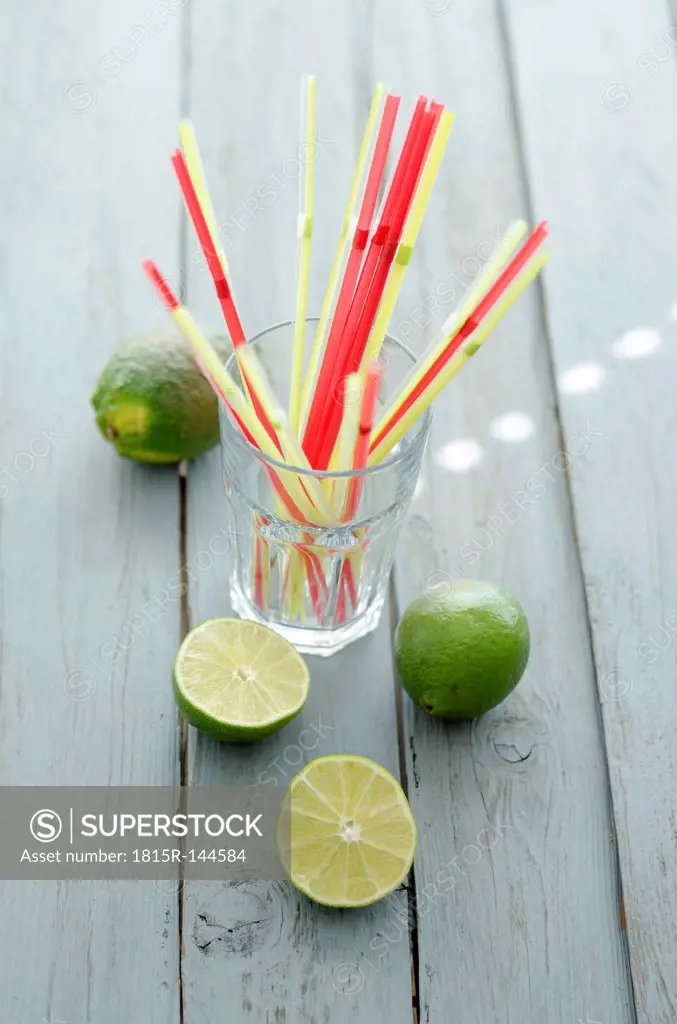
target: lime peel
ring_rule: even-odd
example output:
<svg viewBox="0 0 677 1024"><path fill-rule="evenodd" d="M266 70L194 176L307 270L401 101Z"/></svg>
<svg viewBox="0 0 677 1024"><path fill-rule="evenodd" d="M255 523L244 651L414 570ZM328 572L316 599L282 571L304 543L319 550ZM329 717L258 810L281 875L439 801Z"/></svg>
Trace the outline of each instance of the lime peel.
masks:
<svg viewBox="0 0 677 1024"><path fill-rule="evenodd" d="M501 587L486 581L458 580L433 588L413 601L402 616L395 634L395 659L399 677L405 690L419 708L435 718L453 721L474 718L490 710L506 698L519 683L528 662L530 647L530 633L525 613L513 594Z"/></svg>
<svg viewBox="0 0 677 1024"><path fill-rule="evenodd" d="M218 443L220 432L218 402L209 384L200 371L188 343L176 325L138 335L122 344L111 356L99 377L92 399L97 425L102 435L121 456L143 463L169 464L197 457ZM224 360L232 347L226 338L212 333L210 339Z"/></svg>

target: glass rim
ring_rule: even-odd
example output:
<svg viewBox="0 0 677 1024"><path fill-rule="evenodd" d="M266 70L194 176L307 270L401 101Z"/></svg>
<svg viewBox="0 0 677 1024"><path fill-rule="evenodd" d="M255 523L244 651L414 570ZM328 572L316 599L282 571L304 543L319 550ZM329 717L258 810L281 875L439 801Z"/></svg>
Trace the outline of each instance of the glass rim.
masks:
<svg viewBox="0 0 677 1024"><path fill-rule="evenodd" d="M432 404L428 407L415 424L405 436L414 431L408 445L393 455L389 455L378 464L360 469L338 471L309 469L305 467L292 465L268 455L260 450L247 439L238 427L229 410L220 404L220 421L226 420L237 445L247 452L253 455L262 463L276 469L292 472L297 476L313 477L319 479L347 479L371 476L395 467L411 456L412 450L425 443L432 419ZM271 325L247 340L246 344L255 344L267 335L275 331L292 326L293 320L287 320ZM387 333L384 340L394 344L415 364L417 360L414 354L405 343ZM238 359L234 350L229 356L225 364L229 372ZM306 317L305 324L318 323L320 317ZM223 432L221 431L221 442L223 445Z"/></svg>

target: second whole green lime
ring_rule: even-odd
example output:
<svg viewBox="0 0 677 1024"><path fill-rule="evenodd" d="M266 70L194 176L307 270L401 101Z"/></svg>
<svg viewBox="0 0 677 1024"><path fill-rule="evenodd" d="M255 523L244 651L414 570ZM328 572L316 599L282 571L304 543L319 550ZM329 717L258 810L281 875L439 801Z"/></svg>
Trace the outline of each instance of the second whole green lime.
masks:
<svg viewBox="0 0 677 1024"><path fill-rule="evenodd" d="M395 636L396 665L403 687L419 708L434 717L446 720L473 719L498 705L517 685L526 668L530 649L530 634L525 614L517 599L507 590L490 582L462 580L437 586L412 602L400 621Z"/></svg>

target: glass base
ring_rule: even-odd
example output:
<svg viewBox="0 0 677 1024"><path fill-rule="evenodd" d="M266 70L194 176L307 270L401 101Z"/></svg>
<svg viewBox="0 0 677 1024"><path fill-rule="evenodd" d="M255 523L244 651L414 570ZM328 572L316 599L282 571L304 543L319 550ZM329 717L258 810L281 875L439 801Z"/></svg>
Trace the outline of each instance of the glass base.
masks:
<svg viewBox="0 0 677 1024"><path fill-rule="evenodd" d="M273 630L290 642L299 653L327 657L340 651L359 639L375 631L379 623L384 603L384 597L376 599L370 606L366 613L340 626L332 628L293 626L266 618L245 596L237 585L231 585L230 597L233 610L240 618L257 621Z"/></svg>

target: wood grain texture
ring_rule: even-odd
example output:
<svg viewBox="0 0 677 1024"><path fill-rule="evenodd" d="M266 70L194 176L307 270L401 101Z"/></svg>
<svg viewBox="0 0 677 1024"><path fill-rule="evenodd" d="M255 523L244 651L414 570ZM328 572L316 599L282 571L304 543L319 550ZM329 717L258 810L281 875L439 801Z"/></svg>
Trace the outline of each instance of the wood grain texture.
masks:
<svg viewBox="0 0 677 1024"><path fill-rule="evenodd" d="M677 1017L677 896L674 885L677 824L675 717L677 713L675 626L677 584L674 569L675 480L671 455L677 435L674 390L677 368L675 241L677 234L677 131L674 115L677 93L675 41L663 2L618 5L604 0L592 8L576 0L572 3L510 3L506 6L530 177L535 203L551 217L558 256L547 273L545 293L565 431L572 433L589 420L600 433L588 461L571 465L571 477L590 614L610 769L638 1020L643 1024L667 1024ZM581 364L593 364L594 371L580 371Z"/></svg>
<svg viewBox="0 0 677 1024"><path fill-rule="evenodd" d="M524 681L504 704L475 723L453 727L427 719L403 696L410 800L422 835L416 861L420 1021L486 1024L526 1021L573 1024L578 1021L629 1022L633 1019L620 925L618 886L606 771L582 585L560 453L570 443L583 461L594 456L597 434L588 442L575 435L585 420L560 437L537 291L532 289L497 333L438 401L426 477L407 530L396 573L400 610L422 592L464 577L500 581L519 596L532 628L532 654ZM427 319L439 325L495 244L497 230L527 212L504 53L494 3L455 4L436 16L415 5L393 1L376 6L374 71L408 94L428 91L457 110L457 121L412 272L413 279L396 317L401 335L421 348ZM519 435L512 443L499 438L512 427Z"/></svg>
<svg viewBox="0 0 677 1024"><path fill-rule="evenodd" d="M290 318L293 307L298 165L298 90L302 72L318 74L318 125L320 137L316 168L317 192L309 310L317 315L371 94L371 73L367 65L368 21L357 3L318 7L306 2L293 6L258 0L247 5L204 3L192 9L191 60L190 103L232 271L235 290L249 337L269 324ZM232 1022L347 1022L356 1019L408 1024L412 1018L406 894L362 912L338 913L316 906L284 884L215 885L186 885L183 944L184 1013L187 1024L209 1024L225 1012ZM231 782L287 785L302 763L324 753L351 752L367 755L398 774L398 751L389 627L386 618L377 634L330 660L311 658L312 691L302 715L278 736L246 750L211 743L190 730L188 752L189 782L215 785ZM225 504L218 455L191 466L188 481L188 565L225 526ZM226 558L190 582L189 599L191 624L229 612ZM204 275L193 272L193 236L188 241L189 303L203 320L218 322L218 310ZM377 965L371 948L386 929L399 938L388 963Z"/></svg>
<svg viewBox="0 0 677 1024"><path fill-rule="evenodd" d="M83 4L73 0L39 13L24 4L4 9L0 34L0 92L3 98L0 322L0 466L3 470L0 510L1 606L0 779L4 785L171 784L178 780L177 720L169 683L179 633L177 602L168 604L152 622L144 610L178 570L179 512L176 472L141 469L119 459L97 433L89 398L97 376L117 342L163 320L139 269L139 260L153 252L167 263L176 261L177 204L169 176L160 172L173 136L178 104L178 22L134 44L129 34L149 9L141 2ZM3 1018L39 1024L43 1019L100 1024L132 1019L168 1024L179 1021L177 899L165 896L151 883L5 883L0 888L0 986Z"/></svg>
<svg viewBox="0 0 677 1024"><path fill-rule="evenodd" d="M401 753L421 836L414 879L419 1023L673 1024L677 1016L675 836L677 582L672 570L677 302L675 277L677 48L668 15L676 0L586 4L579 0L387 0L326 5L204 0L166 5L69 1L36 17L29 5L13 5L0 22L0 92L5 116L0 181L0 775L1 784L165 784L247 782L284 786L305 760L338 750L366 754L397 774ZM183 758L169 681L179 635L180 515L176 474L125 464L98 438L88 401L97 374L119 340L164 320L137 265L153 255L205 322L221 320L193 235L180 229L178 193L167 159L175 140L181 98L195 120L248 334L292 315L298 167L298 79L304 71L318 74L317 209L310 310L317 313L373 83L380 76L408 102L426 90L459 111L442 177L396 316L400 336L419 352L512 217L524 212L551 218L554 259L545 276L545 310L533 291L439 403L426 475L401 546L395 591L400 610L423 589L463 575L501 580L518 594L532 625L533 653L525 680L506 704L471 726L444 728L401 701L404 750L400 751L387 617L376 635L330 661L312 660L313 688L305 712L279 736L251 749L233 751L189 732ZM366 911L341 914L318 908L282 884L186 885L181 950L177 895L151 883L0 883L0 1004L11 1021L176 1024L369 1021L407 1024L412 1019L407 891ZM188 470L186 560L191 624L228 612L224 500L217 452Z"/></svg>

